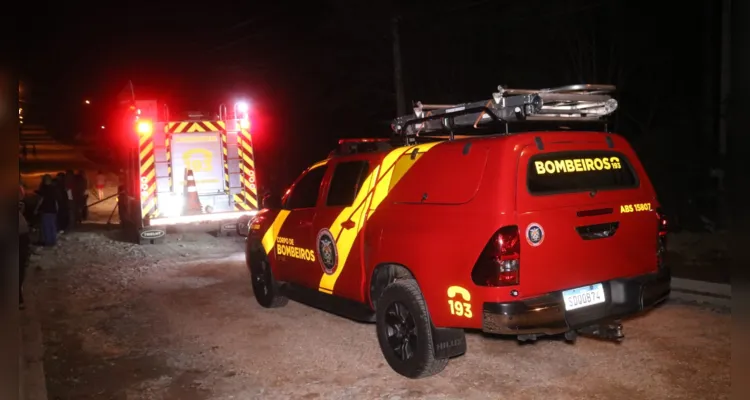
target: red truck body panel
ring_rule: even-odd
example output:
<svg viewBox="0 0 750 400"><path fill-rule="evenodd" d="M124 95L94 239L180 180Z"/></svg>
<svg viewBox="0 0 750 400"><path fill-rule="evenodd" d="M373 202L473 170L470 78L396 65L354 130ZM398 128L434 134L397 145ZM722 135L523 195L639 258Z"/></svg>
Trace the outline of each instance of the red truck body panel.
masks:
<svg viewBox="0 0 750 400"><path fill-rule="evenodd" d="M618 278L655 272L659 204L644 168L626 140L612 133L568 132L541 132L463 139L396 148L388 151L332 157L308 169L291 187L282 201L288 202L303 178L319 167L325 171L314 208L261 211L251 227L250 236L262 241L276 279L372 306L370 287L374 269L382 265L401 265L410 271L419 285L435 327L482 328L482 305L487 302L510 302ZM517 226L520 233L520 276L518 285L495 287L477 285L471 277L475 264L494 233L504 226ZM632 172L636 181L620 188L532 194L532 174L559 174L576 179L577 173L602 171L611 162ZM327 205L330 186L338 164L365 162L352 205ZM611 236L603 240L586 240L577 227L607 225L617 226ZM547 183L539 178L541 192ZM553 161L542 159L561 155ZM544 236L530 237L540 231Z"/></svg>

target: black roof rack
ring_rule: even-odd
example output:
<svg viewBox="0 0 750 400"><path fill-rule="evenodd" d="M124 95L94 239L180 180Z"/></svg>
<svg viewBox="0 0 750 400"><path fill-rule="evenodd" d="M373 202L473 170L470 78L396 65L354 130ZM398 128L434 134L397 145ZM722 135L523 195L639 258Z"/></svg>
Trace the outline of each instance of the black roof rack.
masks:
<svg viewBox="0 0 750 400"><path fill-rule="evenodd" d="M405 145L414 145L420 134L447 134L451 141L456 130L466 131L477 130L494 123L504 123L508 134L507 124L514 122L536 122L543 121L576 122L606 121L606 117L613 113L617 108L618 104L611 94L616 90L614 85L577 84L567 86L537 90L517 89L509 89L498 85L498 92L492 94L492 99L488 100L452 105L439 105L416 103L413 114L399 117L393 120L391 126L394 135L392 139Z"/></svg>

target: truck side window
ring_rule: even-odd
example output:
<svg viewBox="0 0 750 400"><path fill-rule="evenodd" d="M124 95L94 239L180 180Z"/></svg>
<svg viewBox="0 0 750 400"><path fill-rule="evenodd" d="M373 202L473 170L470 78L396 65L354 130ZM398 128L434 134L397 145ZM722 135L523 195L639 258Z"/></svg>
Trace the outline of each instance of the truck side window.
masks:
<svg viewBox="0 0 750 400"><path fill-rule="evenodd" d="M326 206L351 206L359 191L363 182L367 176L369 165L367 161L351 161L339 163L335 168L331 181L327 197Z"/></svg>
<svg viewBox="0 0 750 400"><path fill-rule="evenodd" d="M316 206L319 190L326 170L326 166L322 165L307 172L297 183L294 187L286 200L284 208L287 209L295 209L312 208Z"/></svg>

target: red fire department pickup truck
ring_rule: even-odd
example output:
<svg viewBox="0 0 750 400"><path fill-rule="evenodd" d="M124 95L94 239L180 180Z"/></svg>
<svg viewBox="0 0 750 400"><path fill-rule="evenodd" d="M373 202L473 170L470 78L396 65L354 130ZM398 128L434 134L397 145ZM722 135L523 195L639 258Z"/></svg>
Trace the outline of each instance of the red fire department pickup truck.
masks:
<svg viewBox="0 0 750 400"><path fill-rule="evenodd" d="M618 107L609 94L615 88L599 85L580 85L537 91L500 88L489 101L446 106L418 105L414 114L393 120L393 139L342 140L330 157L306 169L281 198L270 198L255 218L240 220L241 234L247 236L246 258L256 299L264 307L280 307L291 298L358 320L375 322L378 340L387 363L398 373L412 379L436 374L446 366L448 359L466 352L465 327L534 341L539 336L561 334L573 342L579 333L617 340L623 339L620 319L640 312L668 298L671 276L664 262L666 225L655 192L634 150L623 137L605 131L553 130L510 132L508 127L539 122L601 122Z"/></svg>

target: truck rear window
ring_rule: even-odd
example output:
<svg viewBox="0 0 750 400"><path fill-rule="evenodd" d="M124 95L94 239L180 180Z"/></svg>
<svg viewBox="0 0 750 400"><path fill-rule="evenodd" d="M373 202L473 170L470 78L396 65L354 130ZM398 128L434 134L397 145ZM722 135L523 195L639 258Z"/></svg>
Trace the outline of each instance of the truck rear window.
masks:
<svg viewBox="0 0 750 400"><path fill-rule="evenodd" d="M631 165L625 156L617 152L609 151L580 151L578 152L562 152L538 154L531 157L528 164L527 183L529 194L546 194L580 192L595 190L608 190L638 187L639 181Z"/></svg>

